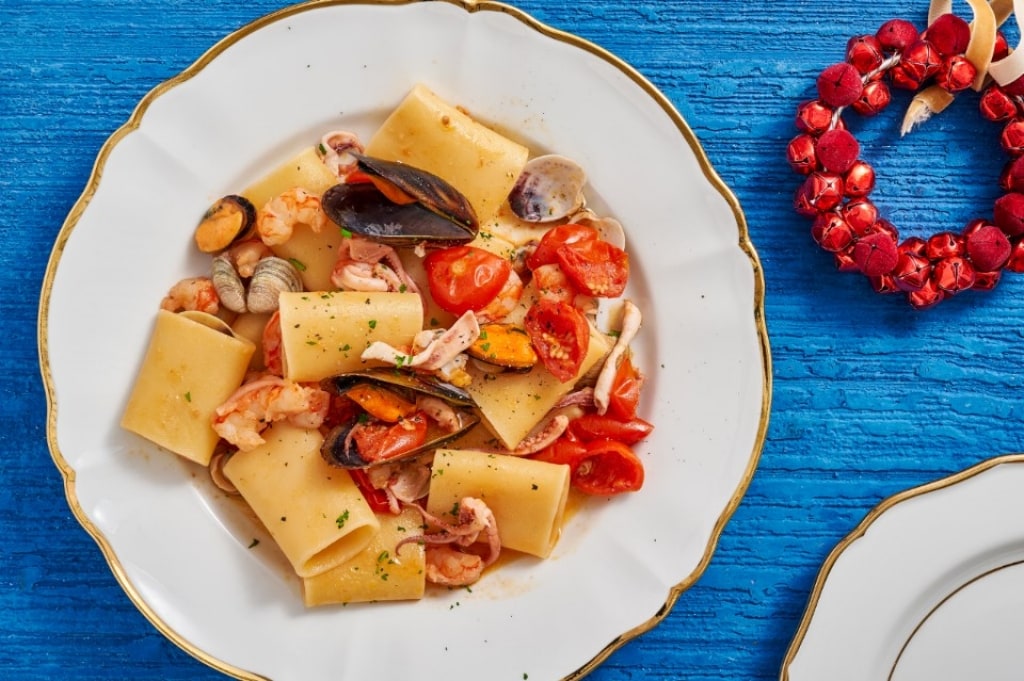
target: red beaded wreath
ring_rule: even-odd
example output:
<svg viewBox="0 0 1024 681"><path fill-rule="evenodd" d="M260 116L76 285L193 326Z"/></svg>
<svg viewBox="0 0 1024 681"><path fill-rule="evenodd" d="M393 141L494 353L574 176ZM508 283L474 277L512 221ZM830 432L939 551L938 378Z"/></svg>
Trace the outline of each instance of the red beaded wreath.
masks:
<svg viewBox="0 0 1024 681"><path fill-rule="evenodd" d="M921 34L911 22L895 18L883 24L876 34L857 36L848 41L845 61L825 68L817 79L818 99L802 103L796 111L796 125L800 132L788 145L787 156L792 169L806 177L793 198L796 212L813 219L812 237L825 250L833 253L839 271L863 273L878 293L905 292L911 305L921 310L967 289L990 290L998 284L1002 271L1024 272L1024 78L1001 88L993 83L985 89L980 102L981 113L987 120L1007 123L1000 142L1011 158L1000 178L1000 186L1006 193L995 202L992 220L972 219L962 232L942 231L927 238L909 237L901 242L896 227L881 217L875 204L868 198L875 185L875 169L859 157L860 146L841 118L846 107L866 116L877 114L891 102L890 87L914 91L932 83L951 93L966 89L976 80L977 68L965 57L972 30L966 21L952 14L942 14ZM1009 51L1004 37L998 34L992 60L1003 59Z"/></svg>

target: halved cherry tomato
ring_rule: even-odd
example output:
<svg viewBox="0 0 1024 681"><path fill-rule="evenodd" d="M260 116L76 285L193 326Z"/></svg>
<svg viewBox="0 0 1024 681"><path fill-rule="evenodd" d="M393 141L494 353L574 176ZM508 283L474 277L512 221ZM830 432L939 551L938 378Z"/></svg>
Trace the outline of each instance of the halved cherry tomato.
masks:
<svg viewBox="0 0 1024 681"><path fill-rule="evenodd" d="M642 382L642 376L633 365L629 356L626 356L617 367L609 397L608 410L609 414L623 420L629 420L636 416Z"/></svg>
<svg viewBox="0 0 1024 681"><path fill-rule="evenodd" d="M592 227L580 224L568 223L551 228L543 236L536 249L525 261L531 272L541 266L557 262L556 253L559 248L565 244L599 239L599 233Z"/></svg>
<svg viewBox="0 0 1024 681"><path fill-rule="evenodd" d="M572 306L566 303L543 299L533 304L525 316L524 326L537 353L545 367L561 382L566 382L575 378L587 353L590 335L589 325L584 316Z"/></svg>
<svg viewBox="0 0 1024 681"><path fill-rule="evenodd" d="M349 469L348 471L352 479L372 510L376 513L393 513L386 491L382 489L378 489L373 486L365 469Z"/></svg>
<svg viewBox="0 0 1024 681"><path fill-rule="evenodd" d="M634 418L627 420L620 420L607 415L602 415L594 413L586 413L572 420L568 427L570 433L579 441L588 442L599 439L611 439L627 445L632 445L646 438L655 428L652 424L640 418Z"/></svg>
<svg viewBox="0 0 1024 681"><path fill-rule="evenodd" d="M428 277L428 287L433 298L442 309L460 315L469 310L479 310L491 302L504 286L512 270L509 261L482 249L469 246L457 246L433 251L426 256L424 264Z"/></svg>
<svg viewBox="0 0 1024 681"><path fill-rule="evenodd" d="M422 412L418 412L394 424L377 421L371 421L359 424L353 428L351 436L362 458L369 462L374 462L392 459L421 446L427 440L428 420Z"/></svg>
<svg viewBox="0 0 1024 681"><path fill-rule="evenodd" d="M644 469L642 463L630 447L620 442L604 438L582 443L563 436L554 443L531 458L557 464L567 464L570 468L571 485L583 493L601 496L610 496L640 489L644 480Z"/></svg>
<svg viewBox="0 0 1024 681"><path fill-rule="evenodd" d="M599 439L586 444L586 451L579 460L571 475L571 483L578 490L590 495L609 496L639 490L644 483L644 469L641 461L629 446L615 440Z"/></svg>
<svg viewBox="0 0 1024 681"><path fill-rule="evenodd" d="M622 294L628 281L629 271L628 256L625 251L605 241L599 240L586 240L563 244L556 250L556 258L568 278L580 291L592 296L613 298Z"/></svg>

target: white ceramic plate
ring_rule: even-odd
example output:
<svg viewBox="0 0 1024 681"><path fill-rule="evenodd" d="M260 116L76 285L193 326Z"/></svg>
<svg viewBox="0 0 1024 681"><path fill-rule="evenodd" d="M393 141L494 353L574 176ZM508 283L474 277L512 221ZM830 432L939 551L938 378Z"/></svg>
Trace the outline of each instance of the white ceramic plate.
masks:
<svg viewBox="0 0 1024 681"><path fill-rule="evenodd" d="M1019 640L1024 615L1024 454L994 458L950 477L893 496L875 508L859 526L835 548L823 566L798 632L787 654L782 671L783 681L862 681L867 678L894 681L933 681L937 679L970 679L974 681L1008 681L1022 677L1024 652Z"/></svg>
<svg viewBox="0 0 1024 681"><path fill-rule="evenodd" d="M705 568L719 534L751 480L767 427L771 385L762 273L737 201L716 175L688 126L663 95L634 70L591 43L546 27L509 6L484 2L318 3L285 8L224 39L181 75L153 90L103 148L92 178L61 231L48 270L40 311L41 364L52 407L48 442L66 481L70 506L85 528L95 537L128 596L162 632L205 663L243 679L412 678L443 664L446 679L547 679L583 676L624 642L654 626ZM630 293L647 315L638 350L648 378L643 415L658 427L642 451L648 479L641 493L590 506L572 518L552 559L504 566L474 587L415 602L304 610L296 583L275 562L272 551L250 551L251 525L213 491L202 472L118 429L119 417L149 337L157 303L172 282L205 269L190 240L198 216L216 197L237 190L334 127L352 129L366 138L417 81L536 148L555 150L578 160L589 172L591 197L626 224L634 270Z"/></svg>

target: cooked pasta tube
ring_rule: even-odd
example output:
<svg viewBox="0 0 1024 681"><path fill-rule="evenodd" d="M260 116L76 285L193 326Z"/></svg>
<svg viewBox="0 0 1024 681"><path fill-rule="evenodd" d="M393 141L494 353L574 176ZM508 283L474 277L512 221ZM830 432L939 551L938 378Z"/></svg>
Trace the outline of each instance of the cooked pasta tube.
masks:
<svg viewBox="0 0 1024 681"><path fill-rule="evenodd" d="M417 84L389 116L366 145L366 154L389 160L400 161L437 175L459 190L471 204L482 227L496 214L516 182L527 160L528 149L474 120L462 110L446 102L422 84Z"/></svg>
<svg viewBox="0 0 1024 681"><path fill-rule="evenodd" d="M210 325L199 321L204 315L196 313L180 314L159 310L148 348L121 420L121 426L177 454L203 465L208 465L219 438L210 425L215 409L235 391L243 379L255 348L252 342L214 327L221 322L210 316Z"/></svg>
<svg viewBox="0 0 1024 681"><path fill-rule="evenodd" d="M278 421L261 434L266 443L249 451L235 453L223 467L223 474L236 488L273 537L299 576L304 578L318 575L350 559L364 549L378 532L379 522L347 472L330 466L321 458L320 447L323 440L318 431L300 428Z"/></svg>
<svg viewBox="0 0 1024 681"><path fill-rule="evenodd" d="M287 378L296 381L317 381L336 374L367 369L368 365L360 357L363 350L377 340L393 346L408 345L422 328L423 310L420 296L416 293L335 291L282 293L280 297L281 340Z"/></svg>
<svg viewBox="0 0 1024 681"><path fill-rule="evenodd" d="M450 520L460 500L468 496L481 499L494 513L502 546L543 558L549 556L560 535L570 482L569 466L507 455L468 450L440 449L435 454L427 507L430 513Z"/></svg>
<svg viewBox="0 0 1024 681"><path fill-rule="evenodd" d="M424 544L409 542L397 553L394 548L402 540L422 532L422 517L417 510L407 509L398 515L379 515L380 529L365 549L348 561L316 576L302 579L304 604L309 607L327 604L421 599L425 590L425 575Z"/></svg>
<svg viewBox="0 0 1024 681"><path fill-rule="evenodd" d="M484 422L507 449L512 450L539 424L561 398L571 390L578 379L589 372L608 352L609 346L606 336L592 328L587 354L575 380L562 383L540 364L527 373L510 373L488 374L478 367L470 367L469 372L473 379L467 390L476 402Z"/></svg>

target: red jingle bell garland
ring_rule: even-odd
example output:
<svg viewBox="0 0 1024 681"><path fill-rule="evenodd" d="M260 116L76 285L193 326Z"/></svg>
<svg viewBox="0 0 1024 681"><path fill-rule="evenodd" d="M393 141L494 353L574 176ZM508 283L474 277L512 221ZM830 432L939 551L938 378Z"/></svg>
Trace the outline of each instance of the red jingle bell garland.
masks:
<svg viewBox="0 0 1024 681"><path fill-rule="evenodd" d="M842 114L847 107L867 117L881 112L891 102L891 88L917 91L927 86L938 87L947 93L957 93L978 82L978 68L966 56L971 38L971 25L953 14L941 14L921 34L911 22L896 18L883 24L875 34L856 36L848 41L845 61L826 67L817 78L818 99L800 104L795 115L799 134L788 144L787 157L792 169L806 177L794 196L795 211L812 219L811 235L821 248L832 253L839 271L863 273L878 293L904 292L913 308L924 309L967 289L988 290L998 285L1002 271L1024 272L1024 78L1003 87L993 84L986 89L979 105L985 119L1006 123L1000 143L1011 158L999 182L1006 193L995 202L992 220L974 219L961 232L943 231L926 238L911 237L901 240L897 228L883 218L869 197L875 185L875 169L860 157L860 145L843 123ZM1001 33L996 37L992 60L1003 59L1009 51Z"/></svg>

